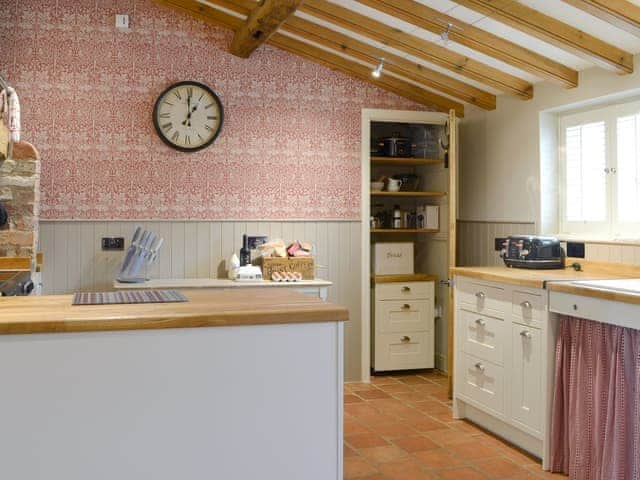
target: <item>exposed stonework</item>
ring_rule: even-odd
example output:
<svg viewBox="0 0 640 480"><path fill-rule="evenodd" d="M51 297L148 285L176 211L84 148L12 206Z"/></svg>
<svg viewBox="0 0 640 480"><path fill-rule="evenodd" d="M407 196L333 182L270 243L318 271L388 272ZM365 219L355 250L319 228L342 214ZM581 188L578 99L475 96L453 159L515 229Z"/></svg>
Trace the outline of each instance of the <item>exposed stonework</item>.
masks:
<svg viewBox="0 0 640 480"><path fill-rule="evenodd" d="M38 238L38 227L40 192L39 186L40 180L40 163L38 153L34 147L25 141L13 145L11 157L0 162L0 200L10 216L8 224L0 228L0 256L31 256L35 266L35 257Z"/></svg>

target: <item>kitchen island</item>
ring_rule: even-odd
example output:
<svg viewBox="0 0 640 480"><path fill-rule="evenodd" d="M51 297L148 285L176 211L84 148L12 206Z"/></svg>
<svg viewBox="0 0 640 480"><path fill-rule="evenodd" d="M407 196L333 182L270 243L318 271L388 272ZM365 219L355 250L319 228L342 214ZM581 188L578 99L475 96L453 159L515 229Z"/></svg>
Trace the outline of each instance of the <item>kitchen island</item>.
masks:
<svg viewBox="0 0 640 480"><path fill-rule="evenodd" d="M348 315L346 309L303 294L285 290L256 289L222 290L183 290L187 303L85 306L71 306L72 296L15 297L0 299L0 425L0 443L3 477L33 480L59 478L67 480L152 478L156 480L211 478L238 479L342 479L342 418L343 324Z"/></svg>

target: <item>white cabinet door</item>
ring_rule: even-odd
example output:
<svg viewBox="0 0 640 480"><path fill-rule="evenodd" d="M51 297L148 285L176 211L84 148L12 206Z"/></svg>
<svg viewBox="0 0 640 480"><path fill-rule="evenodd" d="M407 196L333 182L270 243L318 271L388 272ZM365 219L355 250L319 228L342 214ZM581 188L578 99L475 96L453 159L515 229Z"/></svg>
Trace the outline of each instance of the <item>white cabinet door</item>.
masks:
<svg viewBox="0 0 640 480"><path fill-rule="evenodd" d="M543 404L542 391L542 385L541 334L539 330L516 324L512 324L512 350L513 360L511 386L511 413L513 424L524 430L541 438L542 426L542 408Z"/></svg>

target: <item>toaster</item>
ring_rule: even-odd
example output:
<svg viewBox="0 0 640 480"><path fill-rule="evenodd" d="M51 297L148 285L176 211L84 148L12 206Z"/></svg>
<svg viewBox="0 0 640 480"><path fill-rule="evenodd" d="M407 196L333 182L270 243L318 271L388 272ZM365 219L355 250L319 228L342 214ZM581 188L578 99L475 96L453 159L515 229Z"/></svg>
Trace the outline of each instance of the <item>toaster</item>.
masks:
<svg viewBox="0 0 640 480"><path fill-rule="evenodd" d="M526 235L508 236L501 254L501 255L507 267L537 269L560 269L565 267L565 253L558 239L554 237L550 237Z"/></svg>

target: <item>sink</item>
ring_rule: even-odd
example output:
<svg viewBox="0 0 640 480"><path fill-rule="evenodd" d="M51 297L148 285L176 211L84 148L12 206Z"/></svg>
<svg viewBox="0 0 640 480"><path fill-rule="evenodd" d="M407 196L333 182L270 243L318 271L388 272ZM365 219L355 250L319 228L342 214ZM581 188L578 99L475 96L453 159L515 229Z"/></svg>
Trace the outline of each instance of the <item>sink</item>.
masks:
<svg viewBox="0 0 640 480"><path fill-rule="evenodd" d="M599 280L575 281L571 283L588 287L600 289L617 291L636 294L640 294L640 279L632 279Z"/></svg>

